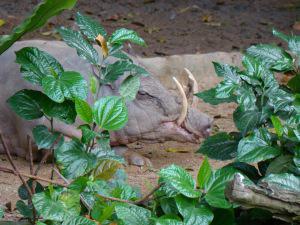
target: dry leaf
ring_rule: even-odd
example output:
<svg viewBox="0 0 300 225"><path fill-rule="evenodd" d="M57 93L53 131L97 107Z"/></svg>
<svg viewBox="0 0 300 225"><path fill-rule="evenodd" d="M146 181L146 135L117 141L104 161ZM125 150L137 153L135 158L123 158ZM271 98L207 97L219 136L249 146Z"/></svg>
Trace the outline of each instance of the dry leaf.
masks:
<svg viewBox="0 0 300 225"><path fill-rule="evenodd" d="M105 58L108 54L108 50L107 43L105 39L102 35L99 34L96 38L96 42L97 42L100 47L101 45L102 51L102 53Z"/></svg>
<svg viewBox="0 0 300 225"><path fill-rule="evenodd" d="M5 20L1 19L0 20L0 27L4 25L6 22Z"/></svg>
<svg viewBox="0 0 300 225"><path fill-rule="evenodd" d="M187 150L175 148L168 148L164 150L167 152L176 153L186 153L190 151Z"/></svg>
<svg viewBox="0 0 300 225"><path fill-rule="evenodd" d="M211 15L206 15L202 16L202 21L206 23L208 23L212 22L213 18Z"/></svg>

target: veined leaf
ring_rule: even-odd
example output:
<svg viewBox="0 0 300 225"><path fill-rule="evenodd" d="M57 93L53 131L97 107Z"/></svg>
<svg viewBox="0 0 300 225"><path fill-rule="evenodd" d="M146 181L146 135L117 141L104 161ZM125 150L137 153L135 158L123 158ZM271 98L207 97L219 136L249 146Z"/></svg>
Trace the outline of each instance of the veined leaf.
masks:
<svg viewBox="0 0 300 225"><path fill-rule="evenodd" d="M162 179L168 182L168 184L172 185L172 187L185 196L192 198L196 198L200 196L200 191L195 189L195 183L191 175L181 167L174 165L172 165L168 167L160 170L159 174Z"/></svg>
<svg viewBox="0 0 300 225"><path fill-rule="evenodd" d="M266 175L273 174L277 174L289 172L290 169L293 163L293 156L291 155L280 155L280 156L271 161L268 167L267 168L265 176Z"/></svg>
<svg viewBox="0 0 300 225"><path fill-rule="evenodd" d="M65 142L62 146L55 150L55 157L62 173L66 178L68 178L72 179L84 175L94 168L95 168L96 164L96 157L94 154L90 153L85 150L83 145L77 140L73 139L73 140L69 142Z"/></svg>
<svg viewBox="0 0 300 225"><path fill-rule="evenodd" d="M274 29L273 30L273 35L278 37L282 39L283 40L288 43L288 46L291 51L295 54L299 56L300 56L300 37L292 34L293 35L285 35L285 34Z"/></svg>
<svg viewBox="0 0 300 225"><path fill-rule="evenodd" d="M248 54L256 58L260 61L268 68L278 71L283 71L281 72L292 70L293 68L293 61L291 56L281 48L274 45L262 44L258 44L260 45L252 46L247 49L247 54Z"/></svg>
<svg viewBox="0 0 300 225"><path fill-rule="evenodd" d="M62 193L57 190L47 190L34 195L32 200L35 208L41 217L42 216L44 220L62 221L67 220L70 218L74 217L79 216L80 211L78 211L78 207L80 210L80 197L78 193L71 195L66 195L62 198L61 199L61 194Z"/></svg>
<svg viewBox="0 0 300 225"><path fill-rule="evenodd" d="M102 159L104 160L99 160L98 164L95 169L94 172L94 177L97 179L108 180L112 178L116 172L120 167L121 165L119 161L107 159Z"/></svg>
<svg viewBox="0 0 300 225"><path fill-rule="evenodd" d="M225 160L232 159L236 157L238 143L240 139L232 135L222 132L218 133L218 134L211 136L204 140L204 141L197 152L206 155L210 158L212 159Z"/></svg>
<svg viewBox="0 0 300 225"><path fill-rule="evenodd" d="M202 163L200 168L199 169L197 177L197 181L199 188L203 189L204 188L204 184L208 181L212 173L212 169L210 165L207 157L205 157Z"/></svg>
<svg viewBox="0 0 300 225"><path fill-rule="evenodd" d="M77 216L75 217L71 217L63 221L62 225L78 225L82 224L87 225L97 225L98 223L87 218L82 216Z"/></svg>
<svg viewBox="0 0 300 225"><path fill-rule="evenodd" d="M279 118L275 116L271 116L271 119L272 123L277 135L280 137L283 135L283 131L284 133L283 127Z"/></svg>
<svg viewBox="0 0 300 225"><path fill-rule="evenodd" d="M217 105L223 103L237 102L236 101L236 97L232 95L230 97L226 98L217 98L216 95L216 88L211 88L211 89L197 93L195 95L200 98L205 102L213 105Z"/></svg>
<svg viewBox="0 0 300 225"><path fill-rule="evenodd" d="M219 169L213 173L209 180L205 183L204 188L206 195L205 194L205 199L211 207L212 206L218 208L230 208L231 204L225 199L224 191L227 184L231 179L232 181L234 174L238 171L230 167L226 167Z"/></svg>
<svg viewBox="0 0 300 225"><path fill-rule="evenodd" d="M234 111L233 115L233 119L236 127L241 131L243 135L247 134L248 132L254 129L260 125L260 124L262 113L257 110L248 110L244 111L240 106Z"/></svg>
<svg viewBox="0 0 300 225"><path fill-rule="evenodd" d="M58 102L59 103L63 102L66 98L69 99L76 99L76 98L84 100L87 98L87 90L88 88L87 83L83 77L78 72L68 71L67 72L63 72L60 77L57 78L52 76L48 76L43 78L42 82L42 86L44 91L46 95L54 101Z"/></svg>
<svg viewBox="0 0 300 225"><path fill-rule="evenodd" d="M270 174L260 181L260 183L267 183L270 188L274 187L278 188L283 189L294 192L299 192L300 183L300 179L299 177L289 173L284 173L282 174Z"/></svg>
<svg viewBox="0 0 300 225"><path fill-rule="evenodd" d="M99 61L99 56L97 52L89 42L84 39L82 35L78 32L67 28L61 27L63 28L58 29L59 32L65 42L71 47L76 49L77 51L78 56L90 62L91 64L96 65Z"/></svg>
<svg viewBox="0 0 300 225"><path fill-rule="evenodd" d="M117 30L110 36L109 41L109 42L111 45L118 44L122 44L126 41L130 41L131 42L139 45L144 46L146 45L145 41L140 37L139 36L135 31L124 28L122 28Z"/></svg>
<svg viewBox="0 0 300 225"><path fill-rule="evenodd" d="M121 96L130 101L134 100L138 91L140 87L140 78L137 76L133 76L131 75L127 77L122 83L119 90Z"/></svg>
<svg viewBox="0 0 300 225"><path fill-rule="evenodd" d="M122 128L127 123L128 117L128 111L123 99L119 97L115 96L109 96L102 98L99 100L94 104L93 113L94 119L97 124L102 128L108 130L117 130Z"/></svg>
<svg viewBox="0 0 300 225"><path fill-rule="evenodd" d="M257 109L256 104L256 97L253 91L251 86L247 85L241 85L241 86L237 88L235 94L236 92L237 98L237 103L240 105L238 106L244 110L242 111L249 110L255 110Z"/></svg>
<svg viewBox="0 0 300 225"><path fill-rule="evenodd" d="M9 98L7 101L10 107L17 115L26 120L31 120L41 118L44 114L40 105L36 98L39 94L39 92L31 90L24 89L24 90L19 91Z"/></svg>
<svg viewBox="0 0 300 225"><path fill-rule="evenodd" d="M34 140L39 150L40 149L49 149L52 147L54 147L54 142L58 139L59 135L59 133L57 132L50 132L46 126L42 125L37 125L37 126L33 128L32 132L33 134Z"/></svg>
<svg viewBox="0 0 300 225"><path fill-rule="evenodd" d="M23 201L22 200L18 200L16 203L16 208L23 217L26 218L32 219L33 217L33 209L32 205L27 204Z"/></svg>
<svg viewBox="0 0 300 225"><path fill-rule="evenodd" d="M197 205L192 200L180 195L175 197L176 204L181 215L183 216L185 225L208 225L212 222L213 218L213 214L209 208L202 205L198 207L194 206Z"/></svg>
<svg viewBox="0 0 300 225"><path fill-rule="evenodd" d="M239 143L238 148L238 152L237 159L242 162L252 163L257 162L263 161L267 159L273 158L281 154L281 150L277 147L272 145L271 136L266 129L262 128L261 128L257 130L252 134L247 137L243 138Z"/></svg>
<svg viewBox="0 0 300 225"><path fill-rule="evenodd" d="M89 124L91 124L93 121L92 109L91 108L87 102L83 100L79 99L75 99L75 108L77 113L81 120Z"/></svg>
<svg viewBox="0 0 300 225"><path fill-rule="evenodd" d="M120 204L115 207L117 217L122 221L124 225L147 225L151 224L150 220L151 216L151 211L150 211L147 209L133 205L129 204Z"/></svg>
<svg viewBox="0 0 300 225"><path fill-rule="evenodd" d="M19 39L25 34L28 32L31 32L41 27L46 23L48 19L58 14L62 11L66 9L70 9L73 8L77 1L78 0L63 0L65 1L57 0L45 0L39 4L33 11L31 15L26 18L23 22L13 29L12 33L10 35L6 35L0 36L0 54L1 54L9 48L13 43Z"/></svg>
<svg viewBox="0 0 300 225"><path fill-rule="evenodd" d="M76 18L76 22L80 29L83 34L91 41L95 41L96 37L100 34L105 37L107 34L105 30L98 21L94 20L91 18L78 12L77 11Z"/></svg>
<svg viewBox="0 0 300 225"><path fill-rule="evenodd" d="M38 49L39 48L31 47L26 47L16 52L16 62L21 65L21 66L20 70L22 74L24 79L34 84L42 85L42 79L46 76L53 75L54 73L57 77L58 76L65 71L63 69L62 67L57 60L47 53Z"/></svg>

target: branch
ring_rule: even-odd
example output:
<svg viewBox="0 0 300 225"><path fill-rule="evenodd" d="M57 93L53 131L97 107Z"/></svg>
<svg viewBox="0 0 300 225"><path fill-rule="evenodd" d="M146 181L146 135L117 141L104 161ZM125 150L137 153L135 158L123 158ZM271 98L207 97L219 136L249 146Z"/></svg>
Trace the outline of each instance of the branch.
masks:
<svg viewBox="0 0 300 225"><path fill-rule="evenodd" d="M0 134L0 138L4 149L8 159L10 163L13 168L15 174L18 176L25 187L30 197L34 196L33 195L29 186L20 173L18 169L15 165L13 161L9 150L2 134L1 132Z"/></svg>
<svg viewBox="0 0 300 225"><path fill-rule="evenodd" d="M24 173L20 173L20 175L22 175L24 177L30 178L34 180L38 180L53 184L65 187L69 186L65 184L58 181L52 180L45 178L44 178L37 176ZM13 170L8 168L2 167L0 165L0 171L3 172L12 174L18 176L18 174Z"/></svg>
<svg viewBox="0 0 300 225"><path fill-rule="evenodd" d="M250 184L244 181L243 175L237 174L232 182L230 182L225 191L226 197L232 202L237 203L242 206L246 208L261 208L269 211L273 213L276 218L289 222L293 222L295 218L299 220L300 212L300 203L299 192L293 192L285 190L279 187L275 189L271 190L266 187L259 186L254 184Z"/></svg>

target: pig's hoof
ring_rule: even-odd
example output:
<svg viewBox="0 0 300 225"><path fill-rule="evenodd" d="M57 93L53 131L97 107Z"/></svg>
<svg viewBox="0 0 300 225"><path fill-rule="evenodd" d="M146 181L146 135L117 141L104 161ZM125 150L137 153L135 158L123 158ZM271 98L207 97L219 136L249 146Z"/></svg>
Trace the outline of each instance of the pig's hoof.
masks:
<svg viewBox="0 0 300 225"><path fill-rule="evenodd" d="M132 165L141 167L145 166L150 167L152 167L152 163L151 163L150 159L147 158L138 153L128 150L128 148L124 146L119 146L113 148L116 154L124 157L127 162L128 165Z"/></svg>

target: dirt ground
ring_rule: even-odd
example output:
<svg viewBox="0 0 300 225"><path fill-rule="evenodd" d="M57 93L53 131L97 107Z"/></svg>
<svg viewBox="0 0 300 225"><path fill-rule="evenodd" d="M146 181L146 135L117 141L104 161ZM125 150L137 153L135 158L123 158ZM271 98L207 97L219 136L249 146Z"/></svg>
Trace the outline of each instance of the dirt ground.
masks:
<svg viewBox="0 0 300 225"><path fill-rule="evenodd" d="M120 0L116 1L78 0L77 6L73 11L64 12L59 16L53 19L43 28L35 32L25 35L24 39L38 38L43 39L57 39L54 29L59 26L73 26L75 12L79 11L100 20L110 33L116 28L123 27L134 29L146 40L148 47L142 48L134 46L135 53L144 56L202 53L218 51L239 51L252 44L268 42L280 43L280 41L272 37L271 32L272 27L287 32L299 33L297 23L300 19L300 0L248 0L191 0L187 1L181 0ZM161 168L173 163L180 165L189 170L195 177L203 156L193 153L200 147L196 145L189 145L170 142L169 143L145 145L142 149L133 150L151 159L154 168L139 168L131 165L125 168L128 173L129 183L141 187L143 194L156 183L156 172ZM6 34L23 19L38 1L34 0L0 0L0 18L6 23L0 27L0 34ZM232 113L235 107L232 103L214 107L202 102L200 106L201 110L215 118L214 130L231 131L235 129L232 121ZM17 188L20 184L18 178L10 174L0 173L0 205L4 205L10 202L14 205L17 199ZM29 173L28 162L22 159L15 158L17 165L22 172ZM38 176L49 177L50 166L46 165ZM199 86L208 88L218 81L209 79L211 83L203 82ZM4 156L0 156L0 166L10 167ZM6 213L6 219L18 219L17 213ZM211 162L216 169L221 166L221 162Z"/></svg>
<svg viewBox="0 0 300 225"><path fill-rule="evenodd" d="M70 27L74 26L74 16L77 11L84 13L100 21L108 31L110 33L117 28L124 27L136 30L147 42L148 48L133 47L136 53L144 56L167 55L190 53L202 53L218 51L223 51L242 50L252 44L267 42L281 43L273 37L270 30L274 27L285 32L289 32L300 33L293 28L299 28L299 23L294 23L300 20L300 0L166 0L78 0L76 8L71 11L65 11L59 16L53 19L43 28L35 32L25 35L24 39L38 38L43 39L50 39L57 38L57 35L53 34L53 30L61 25ZM28 14L39 1L37 0L0 0L0 19L4 19L6 23L0 27L0 34L6 34Z"/></svg>

